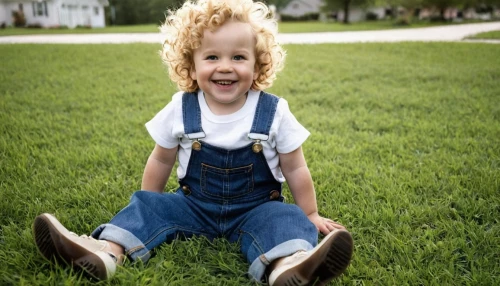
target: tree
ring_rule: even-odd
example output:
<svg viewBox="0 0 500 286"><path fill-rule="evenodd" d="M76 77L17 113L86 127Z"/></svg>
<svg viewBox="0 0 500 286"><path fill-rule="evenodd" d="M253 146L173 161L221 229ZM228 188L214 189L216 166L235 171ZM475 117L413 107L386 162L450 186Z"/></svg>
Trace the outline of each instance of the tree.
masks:
<svg viewBox="0 0 500 286"><path fill-rule="evenodd" d="M115 17L113 24L122 25L146 24L151 23L159 24L164 21L167 10L178 7L185 1L182 0L109 0L110 6L107 11L114 9Z"/></svg>
<svg viewBox="0 0 500 286"><path fill-rule="evenodd" d="M342 9L343 12L345 16L344 15L343 23L348 25L349 21L349 15L351 7L356 7L365 6L369 5L373 3L373 0L325 0L325 5L324 9L329 10L329 11Z"/></svg>
<svg viewBox="0 0 500 286"><path fill-rule="evenodd" d="M26 24L26 19L24 14L22 10L18 10L20 11L12 11L13 22L15 27L24 27Z"/></svg>
<svg viewBox="0 0 500 286"><path fill-rule="evenodd" d="M421 8L424 1L427 1L425 0L388 0L389 4L390 2L391 7L402 7L404 10L404 14L400 16L398 16L398 20L397 20L399 24L407 25L411 24L413 15L414 15L415 9L420 8Z"/></svg>

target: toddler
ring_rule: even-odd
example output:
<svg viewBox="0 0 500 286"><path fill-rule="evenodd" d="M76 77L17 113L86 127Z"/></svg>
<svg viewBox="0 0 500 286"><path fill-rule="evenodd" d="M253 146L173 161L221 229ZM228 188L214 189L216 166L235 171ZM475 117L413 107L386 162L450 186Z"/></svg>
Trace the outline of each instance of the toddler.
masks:
<svg viewBox="0 0 500 286"><path fill-rule="evenodd" d="M353 249L352 236L342 225L319 215L313 183L301 147L309 133L292 115L285 100L262 90L271 86L285 59L285 52L276 41L276 23L271 12L264 4L247 0L199 0L195 2L187 2L178 10L170 12L161 30L167 35L162 52L162 59L168 67L170 76L180 90L172 99L145 127L156 144L147 161L143 175L141 190L132 195L129 205L120 211L109 223L99 226L90 237L76 235L68 230L51 214L41 214L36 218L33 226L35 241L40 252L46 258L68 264L99 280L110 278L124 258L147 261L155 247L179 237L204 236L210 239L222 237L239 244L243 255L249 263L249 277L257 281L266 281L271 285L322 285L340 275L349 265ZM177 159L179 164L177 170L179 186L175 193L162 193ZM281 191L285 178L296 204L285 204ZM318 245L318 231L326 235Z"/></svg>

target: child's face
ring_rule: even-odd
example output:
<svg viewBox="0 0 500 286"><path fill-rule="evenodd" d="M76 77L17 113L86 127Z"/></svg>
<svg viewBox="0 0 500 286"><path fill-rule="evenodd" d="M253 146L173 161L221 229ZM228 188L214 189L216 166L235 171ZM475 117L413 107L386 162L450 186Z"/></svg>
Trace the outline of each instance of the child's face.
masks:
<svg viewBox="0 0 500 286"><path fill-rule="evenodd" d="M194 68L191 72L192 79L197 81L200 88L204 92L206 101L212 111L216 114L230 114L240 109L244 104L246 100L246 94L252 85L253 81L257 78L258 74L255 67L255 40L250 25L242 22L229 21L225 23L214 32L207 30L204 31L204 36L201 42L201 46L194 51Z"/></svg>

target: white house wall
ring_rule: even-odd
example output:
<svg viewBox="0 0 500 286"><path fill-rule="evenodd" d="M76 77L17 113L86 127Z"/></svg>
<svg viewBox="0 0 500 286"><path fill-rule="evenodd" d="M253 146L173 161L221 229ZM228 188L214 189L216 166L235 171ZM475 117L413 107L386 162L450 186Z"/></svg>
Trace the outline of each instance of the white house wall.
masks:
<svg viewBox="0 0 500 286"><path fill-rule="evenodd" d="M98 9L98 15L95 15L92 7L92 15L91 19L92 23L92 27L105 27L105 14L104 7L102 6L96 6Z"/></svg>
<svg viewBox="0 0 500 286"><path fill-rule="evenodd" d="M17 11L18 9L18 3L0 3L0 24L3 23L5 23L7 25L13 25L12 12L13 11Z"/></svg>
<svg viewBox="0 0 500 286"><path fill-rule="evenodd" d="M28 25L40 25L43 27L52 27L58 25L58 20L56 10L54 6L54 1L47 1L47 15L34 15L33 2L26 2L24 5L24 12L26 19Z"/></svg>
<svg viewBox="0 0 500 286"><path fill-rule="evenodd" d="M286 7L279 11L280 14L293 16L295 17L302 16L309 13L318 13L320 12L320 8L322 5L322 1L316 1L294 0L290 2L289 3Z"/></svg>
<svg viewBox="0 0 500 286"><path fill-rule="evenodd" d="M3 23L7 25L14 25L12 13L19 10L19 4L23 4L23 11L26 16L27 10L28 9L30 14L31 12L32 14L31 6L31 2L24 2L20 1L18 2L14 2L0 3L0 24Z"/></svg>
<svg viewBox="0 0 500 286"><path fill-rule="evenodd" d="M57 5L59 8L58 12L61 24L72 28L78 26L105 27L104 7L99 2L95 0L81 1L75 1L59 0ZM98 14L95 13L95 8L97 8Z"/></svg>
<svg viewBox="0 0 500 286"><path fill-rule="evenodd" d="M352 9L352 7L349 12L349 22L358 22L364 20L366 17L366 11L362 10L363 9L356 8ZM343 21L345 17L344 11L340 10L337 15L337 20L339 21Z"/></svg>
<svg viewBox="0 0 500 286"><path fill-rule="evenodd" d="M24 1L0 2L0 24L13 25L12 12L19 10L19 4L22 3L27 25L39 25L46 27L67 26L71 28L78 26L105 27L105 17L103 3L108 1L88 0L46 0L47 6L47 11L48 15L34 15L33 10L33 1ZM97 8L97 16L95 10ZM84 9L85 6L89 8Z"/></svg>
<svg viewBox="0 0 500 286"><path fill-rule="evenodd" d="M377 19L381 19L385 18L386 14L386 9L384 7L381 7L377 8L370 8L369 11L377 15Z"/></svg>

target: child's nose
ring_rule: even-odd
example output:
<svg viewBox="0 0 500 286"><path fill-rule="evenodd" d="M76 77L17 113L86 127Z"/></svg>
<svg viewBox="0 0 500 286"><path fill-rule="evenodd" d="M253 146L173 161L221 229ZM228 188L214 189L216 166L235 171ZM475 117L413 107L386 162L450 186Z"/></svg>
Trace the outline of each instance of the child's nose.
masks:
<svg viewBox="0 0 500 286"><path fill-rule="evenodd" d="M227 60L222 60L221 62L220 60L220 65L219 65L217 70L218 72L222 72L226 73L228 72L232 72L233 70L232 66L231 61Z"/></svg>

